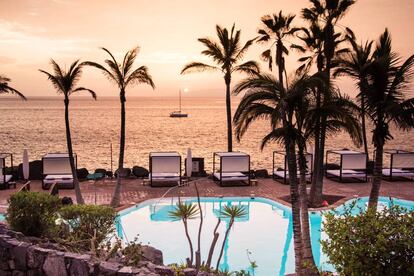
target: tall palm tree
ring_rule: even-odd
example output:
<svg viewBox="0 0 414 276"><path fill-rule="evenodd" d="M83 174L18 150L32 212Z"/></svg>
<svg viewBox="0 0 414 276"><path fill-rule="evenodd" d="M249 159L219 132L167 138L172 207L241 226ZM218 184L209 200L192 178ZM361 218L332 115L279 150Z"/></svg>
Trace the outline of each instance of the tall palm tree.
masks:
<svg viewBox="0 0 414 276"><path fill-rule="evenodd" d="M23 100L27 100L25 96L22 93L15 89L8 85L10 84L7 83L11 82L11 79L4 76L0 75L0 95L3 94L11 94L16 95Z"/></svg>
<svg viewBox="0 0 414 276"><path fill-rule="evenodd" d="M120 140L120 145L117 183L111 202L111 206L116 207L120 206L121 184L121 174L123 173L124 157L125 146L126 112L125 108L126 96L126 91L129 87L140 84L147 84L154 88L156 88L146 66L141 66L133 70L133 66L139 50L140 48L136 47L127 52L124 57L122 63L117 61L111 52L105 48L100 48L108 54L110 58L105 60L107 67L95 62L88 61L83 63L83 64L97 68L111 81L115 83L118 87L121 106L121 117Z"/></svg>
<svg viewBox="0 0 414 276"><path fill-rule="evenodd" d="M229 220L229 221L225 234L222 245L217 262L216 267L216 271L218 271L219 265L224 251L225 245L227 241L230 230L232 227L236 219L245 217L247 214L247 212L243 206L231 205L225 205L220 213L221 219L225 219Z"/></svg>
<svg viewBox="0 0 414 276"><path fill-rule="evenodd" d="M216 24L216 32L219 40L217 41L210 38L203 38L197 39L208 49L206 49L200 53L211 58L215 63L215 65L210 65L199 62L192 62L184 66L181 72L181 74L197 71L218 71L223 73L226 87L226 106L227 128L228 151L231 152L233 148L232 143L232 125L231 102L230 95L232 74L236 72L251 74L259 71L259 65L254 61L249 61L239 64L250 46L252 45L254 40L249 40L242 46L240 39L241 31L239 30L235 31L235 27L234 23L230 31Z"/></svg>
<svg viewBox="0 0 414 276"><path fill-rule="evenodd" d="M347 37L352 47L350 52L339 58L336 62L338 65L334 71L334 77L339 76L348 76L356 81L359 91L358 98L360 106L360 113L362 128L364 150L369 160L369 155L366 131L365 96L366 97L368 86L368 74L367 70L371 62L372 56L372 47L373 41L367 41L363 45L357 43L354 33L349 28Z"/></svg>
<svg viewBox="0 0 414 276"><path fill-rule="evenodd" d="M284 16L280 10L279 14L266 15L261 18L263 28L258 30L259 36L257 40L258 43L262 43L272 41L270 48L264 51L261 56L264 60L268 62L269 68L272 71L273 63L273 56L274 54L275 63L278 69L279 82L284 86L283 74L287 75L286 74L285 61L284 55L288 55L289 51L285 45L286 41L285 42L286 38L293 36L295 32L299 30L298 28L294 28L290 26L295 16L291 14ZM275 49L273 54L273 45ZM287 76L286 81L287 83Z"/></svg>
<svg viewBox="0 0 414 276"><path fill-rule="evenodd" d="M313 273L317 270L313 260L310 241L307 202L305 173L306 169L306 163L304 154L307 140L313 137L314 126L320 110L314 106L312 94L316 89L320 89L326 83L318 73L312 76L299 75L290 83L287 90L277 81L273 77L266 74L259 74L243 81L235 87L234 93L246 92L239 105L234 117L236 135L237 139L241 138L253 122L259 119L266 119L270 121L272 131L262 139L262 149L269 141L275 141L284 144L288 162L290 189L292 209L297 274L301 271L305 262L309 269L303 273ZM357 141L360 133L358 122L350 111L356 108L349 100L338 93L334 93L337 106L324 106L328 121L328 134L345 128ZM297 176L297 159L301 173L301 180L299 186ZM299 156L296 155L296 146L298 150Z"/></svg>
<svg viewBox="0 0 414 276"><path fill-rule="evenodd" d="M191 267L193 262L193 247L191 239L189 235L188 228L188 220L194 219L197 218L198 214L199 214L199 210L195 204L188 204L179 200L175 208L175 210L170 212L170 217L174 219L181 220L182 220L184 227L186 236L189 244L190 252L190 257L188 265Z"/></svg>
<svg viewBox="0 0 414 276"><path fill-rule="evenodd" d="M414 55L412 55L402 63L400 57L392 51L392 44L391 37L387 28L378 41L373 55L373 59L368 69L368 82L369 86L366 95L366 112L373 124L373 142L375 150L374 168L369 203L369 208L376 208L378 200L382 177L383 155L384 144L393 138L389 127L393 125L398 129L406 131L414 128L414 98L407 99L404 94L412 80L414 72Z"/></svg>
<svg viewBox="0 0 414 276"><path fill-rule="evenodd" d="M335 65L333 62L335 55L340 54L347 51L347 49L338 49L345 40L341 32L337 32L335 29L340 19L343 18L350 8L355 2L355 0L310 0L311 6L302 10L302 17L313 27L318 26L319 33L314 37L320 39L313 41L318 43L318 45L313 45L313 49L317 51L315 56L322 60L318 60L318 65L323 64L323 69L318 66L318 70L322 69L326 77L325 78L327 83L326 87L330 87L331 77L331 70ZM325 115L321 114L320 122L317 126L315 138L315 154L314 169L315 171L312 183L310 196L312 205L316 206L320 205L322 201L323 181L323 165L325 146L327 124ZM330 97L329 90L319 91L316 98L317 102L317 106L319 106Z"/></svg>
<svg viewBox="0 0 414 276"><path fill-rule="evenodd" d="M73 177L74 187L75 187L76 199L78 204L84 204L84 200L82 196L77 175L73 154L73 149L72 145L70 128L69 115L69 97L72 95L77 94L84 91L87 92L96 100L96 93L88 88L81 87L77 87L77 83L79 82L82 72L83 65L79 64L79 60L74 61L67 71L63 70L52 58L51 63L53 69L53 73L49 73L43 70L39 70L40 72L45 74L56 90L57 94L63 94L64 98L65 114L65 118L66 136L69 159Z"/></svg>
<svg viewBox="0 0 414 276"><path fill-rule="evenodd" d="M262 139L262 149L269 141L275 141L284 144L287 157L289 176L291 203L292 207L293 226L295 259L295 270L297 275L301 275L303 264L303 253L301 221L298 180L297 179L297 170L295 146L298 134L293 125L293 113L292 104L288 95L291 93L285 89L281 83L275 80L275 78L267 74L258 74L239 83L233 91L236 95L242 92L246 92L239 105L234 116L236 136L239 140L244 134L252 122L258 119L269 119L272 131ZM295 89L295 84L290 84L289 89Z"/></svg>

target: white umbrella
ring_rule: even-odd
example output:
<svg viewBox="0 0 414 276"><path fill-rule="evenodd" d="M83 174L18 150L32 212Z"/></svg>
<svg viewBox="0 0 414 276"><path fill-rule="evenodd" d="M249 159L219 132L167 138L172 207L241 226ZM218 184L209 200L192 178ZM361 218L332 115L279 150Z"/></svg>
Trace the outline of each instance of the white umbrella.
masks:
<svg viewBox="0 0 414 276"><path fill-rule="evenodd" d="M187 177L191 177L192 171L192 158L191 149L189 148L187 149L186 166L186 173Z"/></svg>
<svg viewBox="0 0 414 276"><path fill-rule="evenodd" d="M23 177L26 181L27 180L29 179L29 160L28 153L27 149L24 149L23 154L23 163L22 161Z"/></svg>

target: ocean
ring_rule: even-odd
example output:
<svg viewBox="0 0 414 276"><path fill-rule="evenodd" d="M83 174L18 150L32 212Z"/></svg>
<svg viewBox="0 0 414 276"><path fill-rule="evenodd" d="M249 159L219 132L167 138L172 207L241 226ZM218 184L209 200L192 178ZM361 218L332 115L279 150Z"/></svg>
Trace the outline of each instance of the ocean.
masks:
<svg viewBox="0 0 414 276"><path fill-rule="evenodd" d="M185 158L187 148L191 148L193 157L201 157L205 159L205 166L208 171L212 170L213 152L226 151L227 146L225 98L182 98L182 110L189 114L189 118L170 118L169 113L178 109L178 99L157 97L147 98L129 97L126 104L126 130L125 167L140 166L148 167L149 153L153 151L178 151ZM0 98L0 152L12 152L15 166L21 162L23 149L27 148L30 160L40 159L46 153L67 151L64 121L64 111L63 98L31 98L26 102L16 99ZM73 146L78 158L78 168L85 167L92 171L97 168L111 169L111 143L113 150L113 169L117 166L119 146L120 112L119 98L100 98L96 101L88 98L73 98L70 103L70 118ZM272 151L284 149L279 144L270 144L261 152L260 147L261 139L271 130L267 121L255 122L240 142L234 140L234 150L245 152L251 155L251 169L267 169L270 173L272 166ZM386 144L386 148L413 149L413 131L404 133L393 129L394 140ZM327 138L326 149L340 149L344 148L357 149L346 133L339 133ZM236 110L239 99L233 97L232 111ZM281 158L276 160L279 166L283 165Z"/></svg>

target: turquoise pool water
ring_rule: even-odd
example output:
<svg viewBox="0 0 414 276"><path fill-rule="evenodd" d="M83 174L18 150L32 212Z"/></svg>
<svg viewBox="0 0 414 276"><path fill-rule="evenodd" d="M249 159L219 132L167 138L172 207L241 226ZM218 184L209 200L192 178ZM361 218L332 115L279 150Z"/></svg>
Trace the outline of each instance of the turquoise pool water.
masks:
<svg viewBox="0 0 414 276"><path fill-rule="evenodd" d="M225 205L242 205L248 213L246 217L237 221L231 231L225 245L224 254L220 265L221 269L236 270L251 270L249 259L256 262L258 266L254 271L254 275L283 275L294 272L294 258L291 209L274 201L262 198L230 197L232 198L201 198L204 220L201 246L202 258L206 259L208 250L213 236L213 230L216 224L221 209ZM118 235L124 240L133 240L137 235L139 241L145 244L149 244L163 251L165 264L174 263L182 263L189 254L188 243L185 237L182 221L173 221L168 214L175 207L176 199L168 198L160 201L157 199L144 202L121 212L117 224ZM328 270L334 270L321 250L319 239L327 239L326 235L321 228L324 220L323 212L310 212L310 220L312 248L317 266ZM189 221L189 230L194 246L196 248L199 219ZM219 228L220 236L212 263L215 265L222 242L227 223L223 220ZM414 211L414 202L397 199L393 199L393 203ZM368 198L359 198L357 204L358 208L352 209L357 213L366 208ZM379 209L390 205L390 198L381 197L379 201ZM182 199L189 202L196 202L195 198ZM343 211L344 205L337 208L339 212ZM351 204L351 200L344 204Z"/></svg>
<svg viewBox="0 0 414 276"><path fill-rule="evenodd" d="M5 220L5 216L2 214L0 214L0 222Z"/></svg>

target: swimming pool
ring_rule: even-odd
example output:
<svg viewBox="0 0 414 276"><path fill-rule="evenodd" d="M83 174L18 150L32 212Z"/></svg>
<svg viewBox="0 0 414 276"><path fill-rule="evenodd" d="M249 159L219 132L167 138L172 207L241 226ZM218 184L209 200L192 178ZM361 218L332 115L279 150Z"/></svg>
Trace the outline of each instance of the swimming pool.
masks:
<svg viewBox="0 0 414 276"><path fill-rule="evenodd" d="M202 256L205 260L213 235L213 230L216 224L221 209L225 205L242 205L247 212L247 216L236 221L226 243L220 269L237 270L251 270L249 258L257 263L254 275L283 275L294 272L294 257L291 209L274 201L263 198L232 197L226 198L208 198L201 198L204 220L201 245ZM120 212L117 224L118 235L124 240L133 240L138 234L138 240L145 244L149 244L163 251L165 264L176 263L182 263L189 254L188 244L184 233L184 229L181 221L173 221L168 214L175 208L176 199L167 198L161 200L157 199L147 201ZM319 239L327 239L326 234L321 230L324 217L323 212L310 212L310 219L312 249L316 264L320 268L328 270L334 270L332 266L327 263L327 257L322 253ZM215 253L212 264L215 266L226 227L227 221L222 221L219 229L220 237L217 243ZM194 245L196 248L199 219L189 221L189 231ZM393 199L393 203L414 211L414 202L398 199ZM379 208L390 205L390 199L382 196L379 200ZM368 198L359 198L356 205L364 210L367 204ZM196 203L196 198L188 198L183 200ZM336 208L339 212L343 211L343 205ZM355 208L355 213L359 213L359 208ZM351 200L344 204L349 204L354 200Z"/></svg>

